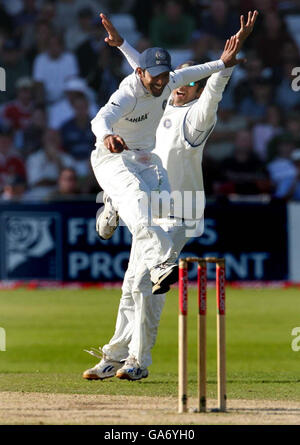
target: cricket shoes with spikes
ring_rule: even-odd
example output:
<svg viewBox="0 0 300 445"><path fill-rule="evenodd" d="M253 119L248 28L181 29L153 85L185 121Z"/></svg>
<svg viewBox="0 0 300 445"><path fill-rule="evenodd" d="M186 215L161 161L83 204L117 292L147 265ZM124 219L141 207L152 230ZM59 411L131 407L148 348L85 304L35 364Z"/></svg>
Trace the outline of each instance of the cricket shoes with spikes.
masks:
<svg viewBox="0 0 300 445"><path fill-rule="evenodd" d="M139 364L135 357L130 356L125 362L125 364L117 371L116 376L117 378L122 379L133 381L139 380L143 378L147 378L148 376L148 372L147 368L142 368Z"/></svg>
<svg viewBox="0 0 300 445"><path fill-rule="evenodd" d="M104 206L101 207L97 214L96 223L96 230L99 235L101 239L106 240L110 239L117 228L119 223L119 217L118 213L114 208L111 200L108 195L104 192L103 197Z"/></svg>
<svg viewBox="0 0 300 445"><path fill-rule="evenodd" d="M177 264L166 262L152 268L150 272L151 280L153 285L152 292L154 295L159 294L164 294L170 290L170 285L178 281L178 268Z"/></svg>
<svg viewBox="0 0 300 445"><path fill-rule="evenodd" d="M116 373L124 364L124 362L115 361L109 358L108 358L106 354L102 352L101 348L97 350L93 348L90 350L86 350L84 351L102 360L92 368L88 369L83 373L82 378L89 380L102 380L108 378L115 377Z"/></svg>

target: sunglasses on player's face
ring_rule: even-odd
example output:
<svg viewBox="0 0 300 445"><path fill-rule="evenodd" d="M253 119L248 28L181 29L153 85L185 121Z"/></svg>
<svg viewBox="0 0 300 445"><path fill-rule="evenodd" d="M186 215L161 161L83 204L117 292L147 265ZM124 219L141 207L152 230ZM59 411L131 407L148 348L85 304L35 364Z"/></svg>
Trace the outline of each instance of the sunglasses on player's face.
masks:
<svg viewBox="0 0 300 445"><path fill-rule="evenodd" d="M196 84L196 82L191 82L188 84L184 86L188 87L194 87Z"/></svg>

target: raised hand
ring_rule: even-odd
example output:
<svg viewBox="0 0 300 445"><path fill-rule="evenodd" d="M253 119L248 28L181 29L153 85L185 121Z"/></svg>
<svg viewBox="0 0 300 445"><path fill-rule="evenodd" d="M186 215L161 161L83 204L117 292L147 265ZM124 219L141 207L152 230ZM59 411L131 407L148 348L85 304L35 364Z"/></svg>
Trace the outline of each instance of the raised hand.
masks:
<svg viewBox="0 0 300 445"><path fill-rule="evenodd" d="M102 23L108 34L108 35L109 36L104 39L106 43L110 46L114 47L122 45L124 41L124 40L120 35L109 19L102 13L101 12L100 16Z"/></svg>
<svg viewBox="0 0 300 445"><path fill-rule="evenodd" d="M239 42L238 51L241 48L244 42L252 32L258 15L258 11L256 10L253 12L249 11L248 14L247 23L245 24L244 16L242 14L240 17L240 22L241 26L239 31L237 32L236 37L238 38Z"/></svg>
<svg viewBox="0 0 300 445"><path fill-rule="evenodd" d="M226 42L224 50L220 58L223 62L226 68L234 66L243 62L244 62L244 59L236 59L236 56L238 52L239 42L240 44L239 40L236 35L235 35L226 41Z"/></svg>

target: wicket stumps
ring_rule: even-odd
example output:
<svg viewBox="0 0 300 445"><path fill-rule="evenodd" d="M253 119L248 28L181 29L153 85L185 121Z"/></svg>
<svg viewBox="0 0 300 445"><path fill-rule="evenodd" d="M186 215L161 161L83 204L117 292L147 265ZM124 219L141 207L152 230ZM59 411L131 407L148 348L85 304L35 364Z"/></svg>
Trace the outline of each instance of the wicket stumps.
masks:
<svg viewBox="0 0 300 445"><path fill-rule="evenodd" d="M188 292L188 263L194 262L198 262L198 366L198 412L206 412L206 323L207 301L206 297L207 289L207 263L212 263L216 264L216 286L217 308L217 359L218 401L219 411L226 411L226 363L225 340L225 258L199 258L189 257L179 260L179 363L179 372L178 376L179 380L179 389L178 412L182 413L187 411L187 385L188 381L187 364L187 351L188 347L187 334Z"/></svg>

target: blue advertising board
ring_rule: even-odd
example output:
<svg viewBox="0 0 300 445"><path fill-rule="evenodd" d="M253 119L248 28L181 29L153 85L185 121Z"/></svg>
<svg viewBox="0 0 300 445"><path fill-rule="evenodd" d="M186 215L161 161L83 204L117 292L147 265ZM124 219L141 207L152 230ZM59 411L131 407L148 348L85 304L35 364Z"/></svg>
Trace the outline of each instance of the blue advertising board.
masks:
<svg viewBox="0 0 300 445"><path fill-rule="evenodd" d="M110 240L104 241L99 238L95 229L95 215L99 205L91 202L76 202L73 201L43 204L1 204L0 208L1 228L1 280L55 280L69 282L109 282L122 280L127 266L131 242L131 235L126 227L119 227ZM227 280L233 281L244 280L287 280L288 267L286 205L280 204L267 204L216 203L207 205L205 212L205 232L201 238L191 239L181 255L206 256L221 256L226 258L226 268ZM208 279L214 279L214 270L212 265L208 269ZM190 279L196 278L196 264L190 270Z"/></svg>

